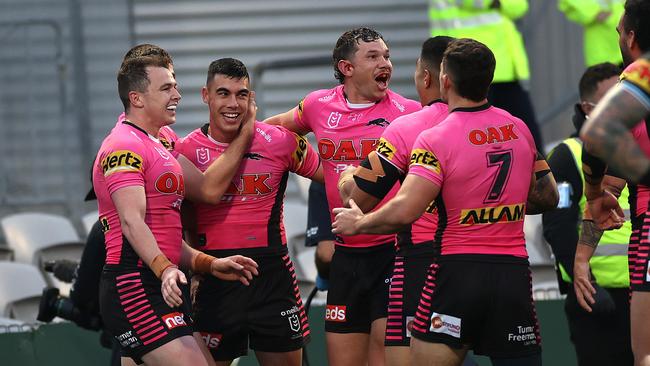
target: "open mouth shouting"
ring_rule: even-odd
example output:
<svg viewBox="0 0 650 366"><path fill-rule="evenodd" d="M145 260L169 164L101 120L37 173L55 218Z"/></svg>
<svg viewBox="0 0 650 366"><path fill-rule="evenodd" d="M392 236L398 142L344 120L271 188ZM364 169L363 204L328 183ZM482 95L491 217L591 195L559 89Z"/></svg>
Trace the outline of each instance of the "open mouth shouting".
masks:
<svg viewBox="0 0 650 366"><path fill-rule="evenodd" d="M388 84L391 76L390 72L386 71L378 74L375 78L375 80L380 90L384 91L388 88Z"/></svg>

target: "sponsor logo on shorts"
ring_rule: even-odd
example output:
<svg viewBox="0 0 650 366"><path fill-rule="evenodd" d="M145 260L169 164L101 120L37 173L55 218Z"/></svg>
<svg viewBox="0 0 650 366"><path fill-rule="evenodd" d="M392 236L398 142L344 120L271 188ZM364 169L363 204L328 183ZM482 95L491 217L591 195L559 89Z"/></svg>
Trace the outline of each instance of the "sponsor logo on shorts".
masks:
<svg viewBox="0 0 650 366"><path fill-rule="evenodd" d="M413 329L414 317L415 316L408 316L405 318L406 330L406 337L409 338L411 337L411 333Z"/></svg>
<svg viewBox="0 0 650 366"><path fill-rule="evenodd" d="M461 330L461 323L462 319L454 316L443 314L438 313L434 312L431 317L431 325L429 331L436 333L441 333L450 335L456 338L460 338Z"/></svg>
<svg viewBox="0 0 650 366"><path fill-rule="evenodd" d="M164 315L163 318L162 316L163 321L167 327L170 330L180 326L187 326L187 324L184 319L184 314L183 314L179 312L175 312Z"/></svg>
<svg viewBox="0 0 650 366"><path fill-rule="evenodd" d="M434 172L439 174L441 170L440 163L434 153L424 149L415 149L411 151L410 165L417 165L422 166Z"/></svg>
<svg viewBox="0 0 650 366"><path fill-rule="evenodd" d="M210 152L208 148L202 147L196 149L196 154L197 162L202 165L203 165L207 164L210 160Z"/></svg>
<svg viewBox="0 0 650 366"><path fill-rule="evenodd" d="M134 331L128 331L114 338L119 342L121 346L126 348L127 347L132 348L136 347L140 345L140 341L138 337L132 332Z"/></svg>
<svg viewBox="0 0 650 366"><path fill-rule="evenodd" d="M340 305L327 305L325 313L325 320L333 322L346 322L346 306Z"/></svg>
<svg viewBox="0 0 650 366"><path fill-rule="evenodd" d="M509 124L504 126L494 127L487 127L485 130L481 129L475 129L470 131L468 137L469 141L474 145L480 145L506 142L512 140L518 139L518 137L513 130L515 124Z"/></svg>
<svg viewBox="0 0 650 366"><path fill-rule="evenodd" d="M521 343L524 345L530 345L537 344L537 337L535 333L535 327L531 326L516 326L515 332L509 332L507 338L509 342Z"/></svg>
<svg viewBox="0 0 650 366"><path fill-rule="evenodd" d="M219 346L222 340L223 336L223 334L212 333L204 332L200 332L201 336L203 339L208 349L216 350Z"/></svg>
<svg viewBox="0 0 650 366"><path fill-rule="evenodd" d="M338 126L342 116L342 114L338 112L331 112L328 118L327 123L328 127L333 128L339 127Z"/></svg>
<svg viewBox="0 0 650 366"><path fill-rule="evenodd" d="M117 172L134 172L143 171L142 163L143 161L142 157L134 152L127 150L117 150L107 155L101 162L102 169L105 177Z"/></svg>
<svg viewBox="0 0 650 366"><path fill-rule="evenodd" d="M524 208L524 204L518 204L514 205L508 205L492 207L465 209L461 210L459 224L468 226L473 225L493 224L514 222L523 220L525 212Z"/></svg>

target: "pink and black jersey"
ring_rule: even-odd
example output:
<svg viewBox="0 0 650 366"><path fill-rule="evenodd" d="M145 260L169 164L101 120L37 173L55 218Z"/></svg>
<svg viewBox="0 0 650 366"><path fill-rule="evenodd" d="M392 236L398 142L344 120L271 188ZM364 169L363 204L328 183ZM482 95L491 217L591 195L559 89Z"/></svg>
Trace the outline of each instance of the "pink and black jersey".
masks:
<svg viewBox="0 0 650 366"><path fill-rule="evenodd" d="M300 103L294 116L294 121L301 127L314 133L317 139L319 152L323 164L327 197L330 208L343 207L337 187L339 174L350 165L357 166L375 148L379 138L389 124L398 117L421 109L420 103L405 98L389 90L383 99L374 104L361 106L350 105L346 99L342 84L332 89L315 91L306 96ZM337 244L358 247L369 247L387 243L394 240L394 235L359 235L355 236L337 236ZM377 207L393 197L397 190L396 186Z"/></svg>
<svg viewBox="0 0 650 366"><path fill-rule="evenodd" d="M229 188L218 205L195 204L197 217L197 227L199 236L197 249L206 251L225 250L253 250L245 252L250 254L273 253L285 250L286 241L283 223L283 202L289 171L309 178L316 172L320 164L318 156L304 138L281 127L256 122L254 136L250 148L244 155L243 160ZM228 145L214 140L208 133L208 124L177 141L175 149L178 153L182 154L196 165L200 170L205 171L212 162L222 154Z"/></svg>
<svg viewBox="0 0 650 366"><path fill-rule="evenodd" d="M419 111L399 117L388 126L382 135L376 149L379 156L390 163L399 170L400 180L404 178L408 172L412 148L419 134L443 121L448 115L447 103L437 100ZM434 211L436 206L432 204L428 210L417 220L411 226L409 230L398 233L397 240L398 250L420 244L431 244L437 225L437 216Z"/></svg>
<svg viewBox="0 0 650 366"><path fill-rule="evenodd" d="M116 264L128 267L144 266L122 232L119 217L111 196L115 192L121 188L132 186L143 186L146 194L146 209L145 222L152 232L161 251L172 263L179 264L182 239L181 234L180 208L184 195L184 183L181 167L177 161L159 140L128 121L124 121L116 125L102 143L93 167L93 185L97 196L100 220L104 230L107 255L105 264Z"/></svg>
<svg viewBox="0 0 650 366"><path fill-rule="evenodd" d="M179 138L175 132L171 127L166 125L160 128L159 132L158 139L169 151L173 151L175 143ZM118 116L118 120L116 126L117 126L126 120L126 116L124 112Z"/></svg>
<svg viewBox="0 0 650 366"><path fill-rule="evenodd" d="M523 122L505 111L487 104L476 108L457 108L440 124L422 133L414 145L409 173L426 179L439 186L441 190L436 202L439 220L435 240L442 245L441 254L488 254L527 257L523 228L526 202L533 173L536 150L531 133Z"/></svg>

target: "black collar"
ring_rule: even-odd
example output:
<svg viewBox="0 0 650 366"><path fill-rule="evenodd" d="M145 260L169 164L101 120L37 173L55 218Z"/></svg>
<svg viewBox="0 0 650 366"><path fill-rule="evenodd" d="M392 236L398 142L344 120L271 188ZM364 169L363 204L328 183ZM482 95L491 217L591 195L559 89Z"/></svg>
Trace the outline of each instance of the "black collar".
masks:
<svg viewBox="0 0 650 366"><path fill-rule="evenodd" d="M148 132L145 131L145 130L131 122L132 121L124 120L122 123L133 127L134 128L140 131L146 135L149 136Z"/></svg>
<svg viewBox="0 0 650 366"><path fill-rule="evenodd" d="M490 103L486 103L484 104L479 106L473 107L460 107L456 108L449 112L450 113L457 112L475 112L479 111L486 110L491 107Z"/></svg>

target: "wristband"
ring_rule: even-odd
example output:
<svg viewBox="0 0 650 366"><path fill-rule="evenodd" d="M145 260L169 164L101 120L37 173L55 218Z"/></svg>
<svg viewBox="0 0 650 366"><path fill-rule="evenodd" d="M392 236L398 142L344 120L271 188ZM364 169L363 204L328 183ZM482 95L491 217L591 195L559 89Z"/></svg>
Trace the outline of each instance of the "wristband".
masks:
<svg viewBox="0 0 650 366"><path fill-rule="evenodd" d="M191 269L194 273L203 274L211 274L211 264L216 258L210 255L201 252L196 256L194 258L191 264Z"/></svg>
<svg viewBox="0 0 650 366"><path fill-rule="evenodd" d="M153 271L157 278L161 279L161 277L165 270L171 267L178 267L170 262L168 258L163 254L158 254L152 261L150 265L151 270Z"/></svg>

